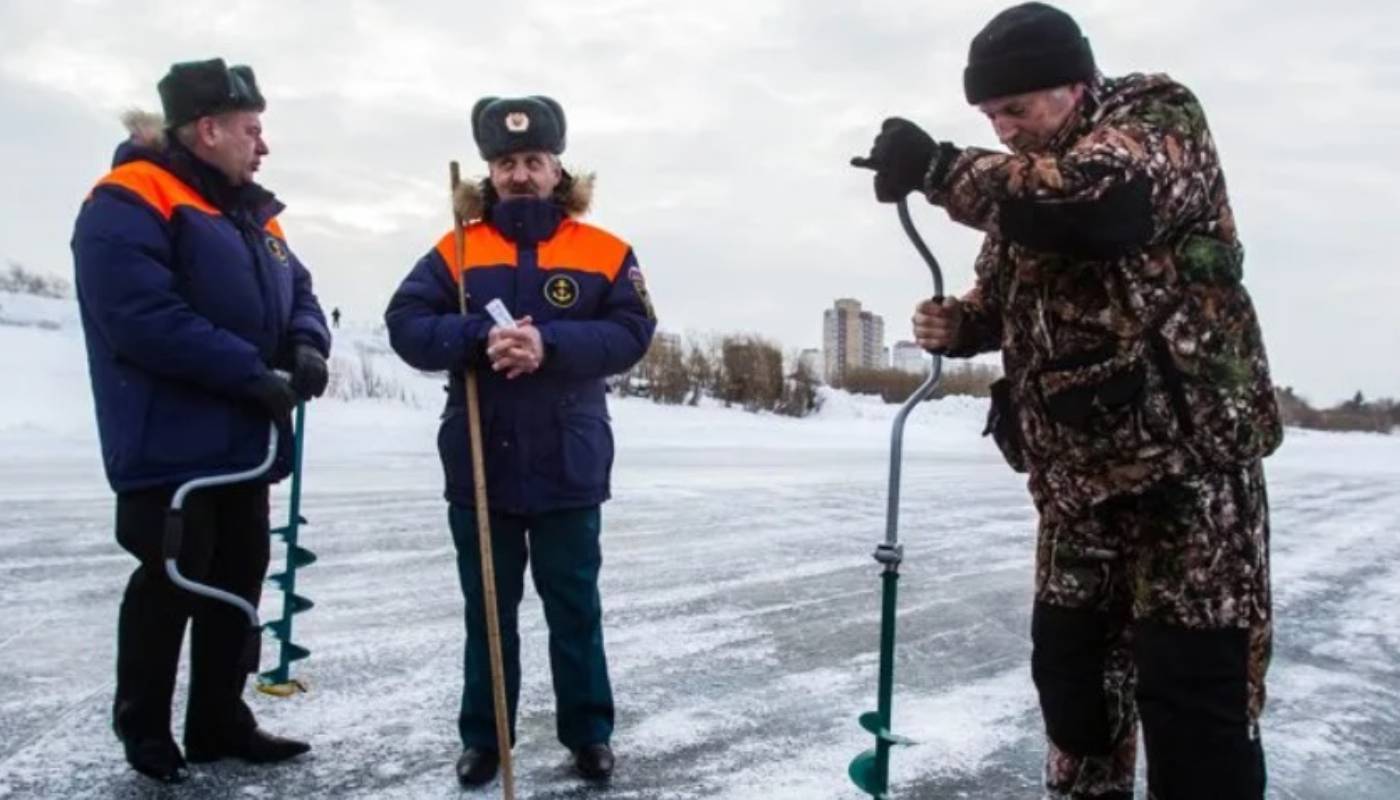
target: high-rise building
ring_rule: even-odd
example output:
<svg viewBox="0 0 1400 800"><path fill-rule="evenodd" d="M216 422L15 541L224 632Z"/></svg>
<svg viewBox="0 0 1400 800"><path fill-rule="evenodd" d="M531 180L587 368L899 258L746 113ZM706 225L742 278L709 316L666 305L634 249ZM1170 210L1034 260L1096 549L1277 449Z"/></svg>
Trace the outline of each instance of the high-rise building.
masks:
<svg viewBox="0 0 1400 800"><path fill-rule="evenodd" d="M821 382L823 376L823 365L821 359L821 351L814 348L808 348L802 350L799 355L799 364L811 378Z"/></svg>
<svg viewBox="0 0 1400 800"><path fill-rule="evenodd" d="M913 342L907 341L899 341L894 344L893 351L893 368L899 370L914 374L925 374L929 368L929 362L925 352L920 346Z"/></svg>
<svg viewBox="0 0 1400 800"><path fill-rule="evenodd" d="M859 301L848 298L835 300L833 307L824 311L823 346L825 366L825 381L839 385L848 370L881 368L888 365L888 357L885 352L883 319L878 315L862 309Z"/></svg>
<svg viewBox="0 0 1400 800"><path fill-rule="evenodd" d="M884 327L883 318L868 311L861 311L862 346L861 351L861 366L865 368L888 368L888 357L884 345Z"/></svg>

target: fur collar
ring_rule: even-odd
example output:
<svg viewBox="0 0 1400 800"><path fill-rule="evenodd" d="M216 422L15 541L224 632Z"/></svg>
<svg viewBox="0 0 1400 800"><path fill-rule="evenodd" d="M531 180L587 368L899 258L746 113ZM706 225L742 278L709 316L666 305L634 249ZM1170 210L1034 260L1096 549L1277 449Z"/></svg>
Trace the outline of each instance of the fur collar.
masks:
<svg viewBox="0 0 1400 800"><path fill-rule="evenodd" d="M577 175L565 171L565 177L554 193L554 198L560 205L567 216L576 218L585 215L590 209L596 177L594 173L581 173ZM464 182L459 185L454 195L454 208L464 221L484 219L489 213L489 206L493 204L496 196L487 179L483 178L475 182Z"/></svg>
<svg viewBox="0 0 1400 800"><path fill-rule="evenodd" d="M163 117L159 114L132 108L121 115L121 122L129 133L131 142L137 146L157 151L165 151L169 144Z"/></svg>

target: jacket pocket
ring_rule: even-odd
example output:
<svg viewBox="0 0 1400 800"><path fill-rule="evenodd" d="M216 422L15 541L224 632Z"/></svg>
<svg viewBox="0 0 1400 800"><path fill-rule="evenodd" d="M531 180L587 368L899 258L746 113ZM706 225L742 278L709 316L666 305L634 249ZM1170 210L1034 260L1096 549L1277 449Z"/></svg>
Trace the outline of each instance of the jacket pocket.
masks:
<svg viewBox="0 0 1400 800"><path fill-rule="evenodd" d="M141 441L142 461L146 469L160 470L217 468L233 459L235 447L231 417L238 412L225 402L199 390L168 383L155 383L152 387L145 416ZM245 465L229 464L230 469Z"/></svg>
<svg viewBox="0 0 1400 800"><path fill-rule="evenodd" d="M1282 422L1267 365L1262 340L1251 304L1241 290L1205 290L1210 298L1194 293L1148 337L1148 349L1155 367L1162 374L1173 411L1193 453L1205 463L1225 467L1249 464L1272 453L1283 439ZM1205 306L1214 309L1214 316L1204 310Z"/></svg>
<svg viewBox="0 0 1400 800"><path fill-rule="evenodd" d="M1041 419L1029 421L1031 443L1029 448L1042 458L1064 462L1079 470L1096 469L1110 463L1149 459L1181 441L1181 427L1170 401L1171 395L1159 370L1137 347L1120 352L1114 345L1048 362L1035 376Z"/></svg>
<svg viewBox="0 0 1400 800"><path fill-rule="evenodd" d="M560 454L561 476L564 486L571 491L592 493L606 490L614 457L614 441L606 410L593 408L571 406L560 409L560 431L561 439Z"/></svg>
<svg viewBox="0 0 1400 800"><path fill-rule="evenodd" d="M469 428L467 422L468 418L465 407L455 406L446 409L442 414L438 434L438 449L449 496L471 498L474 492L473 469ZM482 439L488 453L490 440L488 426L483 424ZM491 474L488 466L487 475Z"/></svg>
<svg viewBox="0 0 1400 800"><path fill-rule="evenodd" d="M1013 400L1010 379L1003 377L994 382L990 388L991 401L985 427L981 435L986 436L990 435L1008 464L1016 472L1023 473L1027 471L1018 405Z"/></svg>

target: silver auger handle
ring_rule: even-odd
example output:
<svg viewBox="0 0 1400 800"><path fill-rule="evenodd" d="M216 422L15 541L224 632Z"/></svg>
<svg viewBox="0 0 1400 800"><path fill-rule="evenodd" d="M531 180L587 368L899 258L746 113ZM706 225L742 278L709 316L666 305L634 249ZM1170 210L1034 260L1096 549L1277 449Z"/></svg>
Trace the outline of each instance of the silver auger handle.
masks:
<svg viewBox="0 0 1400 800"><path fill-rule="evenodd" d="M918 405L932 395L941 379L942 367L942 356L934 353L929 375L900 408L893 423L891 436L886 535L885 541L878 546L874 558L889 570L897 570L903 556L902 547L898 543L898 519L900 495L903 435L907 418ZM934 299L941 301L944 294L943 274L939 263L914 226L908 207L907 198L901 198L897 203L898 215L903 229L931 272L934 286Z"/></svg>
<svg viewBox="0 0 1400 800"><path fill-rule="evenodd" d="M181 551L184 527L183 506L190 493L202 489L251 481L268 474L275 463L279 442L279 432L276 419L269 423L269 434L266 454L260 464L250 469L235 472L192 479L177 488L167 512L163 534L162 551L166 574L175 585L194 594L228 604L242 611L249 621L240 656L240 665L247 674L257 672L261 646L261 624L256 607L244 598L225 590L190 580L181 574L178 568L178 559ZM291 375L278 369L275 374L287 381Z"/></svg>

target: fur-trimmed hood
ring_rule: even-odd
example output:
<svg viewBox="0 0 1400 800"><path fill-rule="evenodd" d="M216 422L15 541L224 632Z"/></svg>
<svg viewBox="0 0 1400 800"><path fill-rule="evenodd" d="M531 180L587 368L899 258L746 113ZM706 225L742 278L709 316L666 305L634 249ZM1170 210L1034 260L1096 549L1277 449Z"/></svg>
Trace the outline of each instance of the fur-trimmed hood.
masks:
<svg viewBox="0 0 1400 800"><path fill-rule="evenodd" d="M166 151L169 143L164 118L160 114L137 109L130 109L121 115L121 122L130 135L130 142L136 146L157 151Z"/></svg>
<svg viewBox="0 0 1400 800"><path fill-rule="evenodd" d="M112 167L116 169L130 162L150 162L171 173L194 189L208 201L226 212L240 208L248 211L262 224L282 211L284 207L272 193L255 181L234 185L214 166L201 160L172 137L162 115L135 109L123 113L120 119L130 136L118 144L113 154Z"/></svg>
<svg viewBox="0 0 1400 800"><path fill-rule="evenodd" d="M565 170L564 176L552 197L563 209L566 215L576 218L587 214L591 205L596 176L590 172L575 174ZM474 182L464 182L459 184L454 195L454 208L463 220L485 219L498 197L488 178L482 178Z"/></svg>

